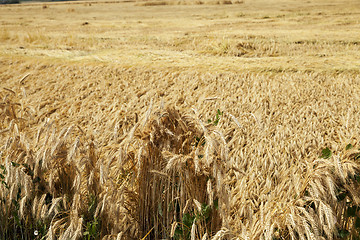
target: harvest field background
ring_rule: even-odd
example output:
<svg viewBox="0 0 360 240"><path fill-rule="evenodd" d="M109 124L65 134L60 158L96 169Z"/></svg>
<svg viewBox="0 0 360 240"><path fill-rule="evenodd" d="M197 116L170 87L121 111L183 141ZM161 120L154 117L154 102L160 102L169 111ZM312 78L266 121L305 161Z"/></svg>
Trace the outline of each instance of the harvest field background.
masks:
<svg viewBox="0 0 360 240"><path fill-rule="evenodd" d="M360 239L360 152L359 148L360 76L360 2L356 0L315 0L303 1L283 0L223 1L131 1L45 2L0 5L0 143L0 239L312 239Z"/></svg>

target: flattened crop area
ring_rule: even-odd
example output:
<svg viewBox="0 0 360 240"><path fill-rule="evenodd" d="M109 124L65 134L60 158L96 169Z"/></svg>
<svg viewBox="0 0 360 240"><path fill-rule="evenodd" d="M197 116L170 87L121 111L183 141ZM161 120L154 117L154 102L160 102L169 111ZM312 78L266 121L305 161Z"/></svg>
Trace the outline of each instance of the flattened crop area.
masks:
<svg viewBox="0 0 360 240"><path fill-rule="evenodd" d="M324 1L300 3L295 1L211 2L91 2L26 4L0 7L0 84L0 238L19 238L88 239L290 239L345 239L359 235L360 212L359 117L360 108L359 43L360 30L358 24L360 4L355 1L336 1L329 4Z"/></svg>

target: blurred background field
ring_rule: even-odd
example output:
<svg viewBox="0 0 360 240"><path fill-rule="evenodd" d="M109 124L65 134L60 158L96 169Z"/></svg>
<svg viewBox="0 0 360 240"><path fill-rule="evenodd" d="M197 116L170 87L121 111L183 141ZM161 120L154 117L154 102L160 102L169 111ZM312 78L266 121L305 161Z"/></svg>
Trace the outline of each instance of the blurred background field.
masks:
<svg viewBox="0 0 360 240"><path fill-rule="evenodd" d="M2 42L1 49L1 56L28 56L76 61L97 61L114 63L120 66L145 66L151 68L167 68L190 69L198 71L268 71L272 72L291 71L311 71L322 72L357 71L359 67L359 15L357 11L359 6L358 1L308 1L299 3L298 1L256 1L228 4L215 4L215 2L205 2L201 5L194 2L168 2L172 5L147 6L145 2L67 2L8 5L1 6L1 26L0 38Z"/></svg>

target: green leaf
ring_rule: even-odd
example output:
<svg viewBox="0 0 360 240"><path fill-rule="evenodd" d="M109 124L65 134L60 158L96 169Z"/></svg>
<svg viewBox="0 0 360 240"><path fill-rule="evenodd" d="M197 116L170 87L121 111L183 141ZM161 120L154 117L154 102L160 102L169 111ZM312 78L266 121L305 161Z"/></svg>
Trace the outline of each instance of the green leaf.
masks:
<svg viewBox="0 0 360 240"><path fill-rule="evenodd" d="M162 218L163 216L163 212L161 202L158 204L158 213Z"/></svg>
<svg viewBox="0 0 360 240"><path fill-rule="evenodd" d="M84 236L89 235L89 232L87 231L83 233Z"/></svg>
<svg viewBox="0 0 360 240"><path fill-rule="evenodd" d="M349 231L348 231L345 229L340 229L338 232L340 238L345 238L350 234Z"/></svg>
<svg viewBox="0 0 360 240"><path fill-rule="evenodd" d="M360 177L357 173L355 176L356 181L359 183L360 183Z"/></svg>
<svg viewBox="0 0 360 240"><path fill-rule="evenodd" d="M96 209L97 201L96 197L93 194L92 196L91 194L89 203L88 212L92 215L93 215Z"/></svg>
<svg viewBox="0 0 360 240"><path fill-rule="evenodd" d="M13 211L13 216L17 225L17 226L21 227L21 225L19 217L16 211Z"/></svg>
<svg viewBox="0 0 360 240"><path fill-rule="evenodd" d="M353 146L352 144L348 144L346 147L346 150L348 150L354 147Z"/></svg>
<svg viewBox="0 0 360 240"><path fill-rule="evenodd" d="M213 205L214 203L214 207L217 211L218 209L218 205L219 207L218 200L219 199L215 199Z"/></svg>
<svg viewBox="0 0 360 240"><path fill-rule="evenodd" d="M4 165L0 165L0 169L5 170L5 166Z"/></svg>
<svg viewBox="0 0 360 240"><path fill-rule="evenodd" d="M180 226L181 225L178 225L175 231L174 239L181 239L181 236L183 236L183 232Z"/></svg>
<svg viewBox="0 0 360 240"><path fill-rule="evenodd" d="M207 221L210 216L211 212L211 207L208 205L204 203L203 205L202 203L201 213L201 217Z"/></svg>
<svg viewBox="0 0 360 240"><path fill-rule="evenodd" d="M182 221L182 223L190 229L192 226L193 222L195 218L195 216L188 214L190 213L185 213L187 214L184 214Z"/></svg>
<svg viewBox="0 0 360 240"><path fill-rule="evenodd" d="M213 121L210 119L208 119L207 122L210 123Z"/></svg>
<svg viewBox="0 0 360 240"><path fill-rule="evenodd" d="M3 174L0 173L0 178L3 179L5 178Z"/></svg>
<svg viewBox="0 0 360 240"><path fill-rule="evenodd" d="M328 148L323 149L322 152L322 156L321 154L320 158L326 159L330 158L332 154L331 150L327 147Z"/></svg>
<svg viewBox="0 0 360 240"><path fill-rule="evenodd" d="M96 235L96 229L97 231L96 223L94 223L91 228L91 231L92 235Z"/></svg>

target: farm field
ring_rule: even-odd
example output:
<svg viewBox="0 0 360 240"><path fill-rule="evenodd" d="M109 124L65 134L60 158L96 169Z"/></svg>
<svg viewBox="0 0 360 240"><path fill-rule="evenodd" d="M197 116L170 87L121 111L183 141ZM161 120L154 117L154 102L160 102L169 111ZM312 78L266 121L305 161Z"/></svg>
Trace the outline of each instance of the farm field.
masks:
<svg viewBox="0 0 360 240"><path fill-rule="evenodd" d="M309 239L358 239L360 235L360 125L360 2L355 0L320 0L298 1L291 0L199 1L129 1L28 2L14 5L0 5L0 239Z"/></svg>

